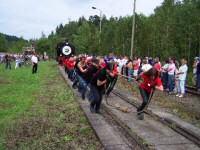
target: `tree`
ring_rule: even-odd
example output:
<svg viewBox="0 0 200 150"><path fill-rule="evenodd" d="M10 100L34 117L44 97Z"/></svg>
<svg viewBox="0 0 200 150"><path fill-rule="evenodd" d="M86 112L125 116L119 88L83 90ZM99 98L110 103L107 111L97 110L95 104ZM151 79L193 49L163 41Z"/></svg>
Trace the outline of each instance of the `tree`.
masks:
<svg viewBox="0 0 200 150"><path fill-rule="evenodd" d="M6 52L8 49L8 44L6 38L5 40L5 36L1 35L0 36L0 51L2 52Z"/></svg>

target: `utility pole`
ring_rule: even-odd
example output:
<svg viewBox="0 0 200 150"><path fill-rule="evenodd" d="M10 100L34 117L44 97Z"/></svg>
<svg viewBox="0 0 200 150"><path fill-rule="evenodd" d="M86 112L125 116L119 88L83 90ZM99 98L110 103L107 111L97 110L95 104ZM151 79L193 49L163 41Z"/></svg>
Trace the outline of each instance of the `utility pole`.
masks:
<svg viewBox="0 0 200 150"><path fill-rule="evenodd" d="M101 46L101 39L102 25L102 13L103 13L101 9L98 8L93 6L92 9L95 9L99 11L100 15L99 14L100 19L99 32L99 46Z"/></svg>
<svg viewBox="0 0 200 150"><path fill-rule="evenodd" d="M131 59L133 59L134 47L134 43L135 29L135 14L136 4L136 0L134 0L133 7L133 19L132 28L132 32L131 45Z"/></svg>

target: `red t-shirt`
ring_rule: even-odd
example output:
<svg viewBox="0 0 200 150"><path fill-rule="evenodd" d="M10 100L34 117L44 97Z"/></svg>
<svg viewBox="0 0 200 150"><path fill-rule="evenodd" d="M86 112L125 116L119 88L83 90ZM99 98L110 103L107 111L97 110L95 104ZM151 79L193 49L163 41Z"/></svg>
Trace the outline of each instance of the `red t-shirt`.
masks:
<svg viewBox="0 0 200 150"><path fill-rule="evenodd" d="M161 65L158 61L158 63L154 64L154 68L158 71L160 72L161 70Z"/></svg>
<svg viewBox="0 0 200 150"><path fill-rule="evenodd" d="M114 67L112 72L116 77L118 74L117 65L114 65Z"/></svg>
<svg viewBox="0 0 200 150"><path fill-rule="evenodd" d="M155 80L151 80L150 77L144 74L142 74L141 77L143 80L143 81L140 85L139 87L145 90L149 93L150 93L152 88L156 86L161 86L162 84L162 82L160 78L158 76Z"/></svg>
<svg viewBox="0 0 200 150"><path fill-rule="evenodd" d="M69 59L66 58L63 63L65 67L67 67L67 63Z"/></svg>
<svg viewBox="0 0 200 150"><path fill-rule="evenodd" d="M69 70L73 69L75 65L75 61L70 59L67 61L67 67Z"/></svg>

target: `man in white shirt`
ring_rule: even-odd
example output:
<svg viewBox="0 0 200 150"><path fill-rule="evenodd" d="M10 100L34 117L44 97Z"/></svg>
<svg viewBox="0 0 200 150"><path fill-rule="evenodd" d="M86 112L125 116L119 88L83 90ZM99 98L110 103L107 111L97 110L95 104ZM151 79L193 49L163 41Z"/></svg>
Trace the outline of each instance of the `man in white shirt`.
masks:
<svg viewBox="0 0 200 150"><path fill-rule="evenodd" d="M182 59L181 62L182 65L180 67L177 74L178 76L178 94L175 96L182 97L183 97L185 93L185 83L188 69L187 62L185 59Z"/></svg>
<svg viewBox="0 0 200 150"><path fill-rule="evenodd" d="M31 56L31 61L33 66L32 69L32 74L37 73L38 63L38 59L35 52L34 51L32 58Z"/></svg>

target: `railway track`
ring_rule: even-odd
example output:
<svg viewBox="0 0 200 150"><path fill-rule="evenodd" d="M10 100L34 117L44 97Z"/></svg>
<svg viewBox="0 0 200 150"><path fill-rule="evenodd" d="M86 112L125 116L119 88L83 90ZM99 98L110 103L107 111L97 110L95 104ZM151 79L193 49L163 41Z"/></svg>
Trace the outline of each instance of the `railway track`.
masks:
<svg viewBox="0 0 200 150"><path fill-rule="evenodd" d="M163 118L161 117L149 110L146 110L145 113L146 114L155 120L159 121L160 122L166 126L170 128L179 134L183 136L193 143L199 147L200 147L200 135L196 134L197 133L192 132L181 126L172 120L165 118ZM136 102L128 98L127 97L116 90L112 90L114 91L112 93L117 96L121 99L135 107L138 108L139 104Z"/></svg>
<svg viewBox="0 0 200 150"><path fill-rule="evenodd" d="M136 150L145 149L143 150L150 149L156 149L154 144L150 142L148 142L135 132L133 128L130 127L127 123L127 122L122 119L121 119L119 115L113 112L113 111L114 110L104 103L103 104L102 115L109 123L114 128L120 132L119 134L127 141L128 149L138 149ZM152 113L151 111L147 110L148 111L144 112L153 118L152 120L157 119L153 122L157 122L157 120L166 125L175 131L182 136L188 138L186 139L190 139L187 141L193 141L191 142L198 146L194 149L198 149L199 146L200 148L200 140L198 134L196 137L193 133L186 131L188 130L183 129L170 120L164 119ZM124 95L115 90L111 93L113 93L115 97L114 97L113 101L117 100L114 98L118 97L117 99L124 102L124 103L131 104L131 106L136 107L134 108L138 107L139 104L129 99ZM177 146L177 149L180 145L184 144L188 145L190 143L186 143L182 142L184 143L172 143L168 146ZM158 144L157 146L163 147L161 146L167 147L166 143L160 143L160 145ZM142 122L136 121L136 123L140 124ZM131 121L135 122L131 119L130 121ZM124 115L127 117L125 113ZM172 149L174 148L170 148L168 149ZM168 128L166 127L165 127L166 129Z"/></svg>
<svg viewBox="0 0 200 150"><path fill-rule="evenodd" d="M198 92L196 87L188 86L186 86L186 92L194 95L200 96L200 92Z"/></svg>
<svg viewBox="0 0 200 150"><path fill-rule="evenodd" d="M132 131L124 122L120 121L116 115L111 112L109 108L107 108L105 104L102 104L103 109L102 114L106 119L109 123L110 124L116 128L120 133L122 137L123 135L127 142L128 140L127 144L131 149L142 150L152 150L151 145L147 145L149 144L143 142L143 139L138 136L133 132Z"/></svg>

